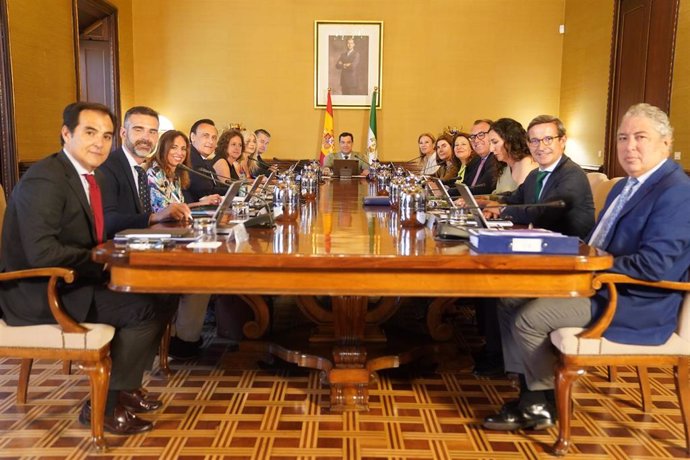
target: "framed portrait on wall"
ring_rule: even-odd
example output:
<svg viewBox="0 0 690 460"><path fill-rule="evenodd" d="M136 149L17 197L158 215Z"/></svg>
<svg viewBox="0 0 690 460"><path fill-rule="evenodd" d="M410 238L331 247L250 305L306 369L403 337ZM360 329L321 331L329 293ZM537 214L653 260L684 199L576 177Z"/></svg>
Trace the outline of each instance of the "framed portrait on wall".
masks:
<svg viewBox="0 0 690 460"><path fill-rule="evenodd" d="M383 21L320 21L316 20L315 25L315 107L322 108L327 106L327 90L331 88L332 107L349 108L370 108L372 93L375 87L378 88L377 107L381 106L381 100L383 33Z"/></svg>

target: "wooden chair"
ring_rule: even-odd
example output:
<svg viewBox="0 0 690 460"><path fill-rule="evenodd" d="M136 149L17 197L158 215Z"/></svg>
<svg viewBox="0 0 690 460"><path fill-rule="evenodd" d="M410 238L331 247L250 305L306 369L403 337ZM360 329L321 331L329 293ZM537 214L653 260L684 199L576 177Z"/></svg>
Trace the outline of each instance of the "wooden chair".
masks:
<svg viewBox="0 0 690 460"><path fill-rule="evenodd" d="M90 384L92 445L98 451L105 451L107 447L104 437L104 411L111 370L110 345L116 329L106 324L76 323L63 309L57 294L56 286L60 279L70 284L74 278L73 270L61 268L41 268L11 272L0 273L0 283L8 281L28 278L49 277L47 292L49 308L57 324L21 326L9 326L0 317L0 357L22 358L17 393L17 404L26 404L29 377L34 359L48 359L76 361L81 369L88 373Z"/></svg>
<svg viewBox="0 0 690 460"><path fill-rule="evenodd" d="M563 456L570 446L571 392L572 384L585 372L585 368L595 366L637 366L643 398L643 408L648 408L651 404L651 394L646 374L646 367L673 366L681 413L683 419L686 442L686 451L690 456L690 282L673 282L665 281L653 282L634 279L620 274L604 273L595 277L593 283L597 290L605 284L610 292L610 301L602 317L586 330L582 328L562 328L552 332L550 336L552 342L560 354L555 379L557 404L559 415L559 436L554 446L554 454ZM616 310L618 294L616 284L632 284L686 292L679 316L677 330L665 344L657 346L624 345L606 340L602 335L612 320ZM640 375L641 368L644 375Z"/></svg>

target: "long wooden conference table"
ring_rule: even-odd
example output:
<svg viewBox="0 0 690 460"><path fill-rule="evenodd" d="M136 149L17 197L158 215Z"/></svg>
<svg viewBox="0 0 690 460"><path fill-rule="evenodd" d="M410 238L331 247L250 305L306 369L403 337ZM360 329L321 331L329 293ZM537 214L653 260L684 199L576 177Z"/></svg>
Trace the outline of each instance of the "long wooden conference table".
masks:
<svg viewBox="0 0 690 460"><path fill-rule="evenodd" d="M316 201L303 203L298 221L291 223L278 223L275 228L248 229L249 238L224 242L217 250L201 252L178 246L173 249L132 251L115 247L111 241L94 249L94 259L107 264L111 274L110 289L124 292L241 294L251 305L256 318L244 325L244 335L264 345L267 352L292 363L321 370L323 382L330 386L330 410L368 409L368 385L378 369L396 367L412 358L410 354L371 356L366 352L369 345L387 340L380 326L395 313L401 296L438 298L429 307L427 321L431 335L437 339L449 338L450 328L442 322L443 310L457 297L564 297L593 295L591 281L594 272L609 269L612 257L582 244L578 255L505 255L473 253L465 242L435 242L430 228L401 228L395 212L388 208L364 208L363 197L376 193L365 179L330 180L322 185ZM316 355L262 339L269 325L269 309L263 297L271 295L296 295L301 310L315 325L312 342L327 343L331 354ZM322 305L318 296L330 296L330 305ZM371 297L381 297L377 304L370 303Z"/></svg>

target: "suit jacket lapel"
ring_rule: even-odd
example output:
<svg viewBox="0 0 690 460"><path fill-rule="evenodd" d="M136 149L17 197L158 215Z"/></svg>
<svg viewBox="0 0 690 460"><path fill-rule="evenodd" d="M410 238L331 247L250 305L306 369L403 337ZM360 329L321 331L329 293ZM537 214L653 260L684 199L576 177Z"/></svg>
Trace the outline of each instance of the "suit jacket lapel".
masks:
<svg viewBox="0 0 690 460"><path fill-rule="evenodd" d="M70 188L77 198L89 222L91 236L95 243L97 240L95 232L95 224L92 210L87 197L82 181L70 161L63 152L60 152L57 157L60 162L64 167L65 171L66 180Z"/></svg>
<svg viewBox="0 0 690 460"><path fill-rule="evenodd" d="M134 181L133 173L127 158L125 152L121 147L114 153L116 154L121 166L123 175L126 179L131 191L131 195L134 199L136 209L137 213L142 213L143 211L141 203L139 197L138 190Z"/></svg>
<svg viewBox="0 0 690 460"><path fill-rule="evenodd" d="M668 174L672 171L672 164L667 161L664 165L647 179L634 194L624 206L619 215L619 219L628 213L651 192L658 183Z"/></svg>

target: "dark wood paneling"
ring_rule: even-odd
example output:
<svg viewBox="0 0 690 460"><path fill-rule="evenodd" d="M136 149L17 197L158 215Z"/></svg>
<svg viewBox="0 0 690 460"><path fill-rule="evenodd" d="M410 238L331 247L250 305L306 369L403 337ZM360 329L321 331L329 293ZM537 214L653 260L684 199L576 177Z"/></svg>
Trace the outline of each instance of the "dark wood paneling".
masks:
<svg viewBox="0 0 690 460"><path fill-rule="evenodd" d="M614 26L609 104L607 123L606 152L606 173L611 177L625 175L617 160L616 149L616 132L623 115L631 105L641 102L648 102L668 112L670 107L673 61L678 10L678 0L617 0Z"/></svg>

